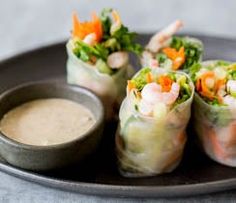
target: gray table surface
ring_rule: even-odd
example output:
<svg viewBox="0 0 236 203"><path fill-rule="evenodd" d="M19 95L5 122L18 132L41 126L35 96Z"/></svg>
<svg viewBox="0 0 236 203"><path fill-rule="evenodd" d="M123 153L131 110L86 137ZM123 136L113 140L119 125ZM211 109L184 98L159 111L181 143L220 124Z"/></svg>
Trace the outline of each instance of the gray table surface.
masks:
<svg viewBox="0 0 236 203"><path fill-rule="evenodd" d="M32 48L59 41L68 38L71 25L70 19L72 11L77 10L82 19L88 18L92 10L98 11L105 7L112 7L116 8L120 11L123 21L132 29L141 32L152 32L158 29L177 18L185 20L185 27L183 31L188 31L212 35L221 36L236 37L236 28L235 24L236 14L236 0L200 0L196 1L182 0L131 0L127 1L123 0L45 0L0 0L0 59L6 58L18 53ZM168 199L164 198L156 199L126 199L91 196L61 191L51 188L49 188L15 178L4 173L0 172L0 202L21 202L25 203L44 202L122 202L221 202L236 202L236 192L232 191L195 197Z"/></svg>

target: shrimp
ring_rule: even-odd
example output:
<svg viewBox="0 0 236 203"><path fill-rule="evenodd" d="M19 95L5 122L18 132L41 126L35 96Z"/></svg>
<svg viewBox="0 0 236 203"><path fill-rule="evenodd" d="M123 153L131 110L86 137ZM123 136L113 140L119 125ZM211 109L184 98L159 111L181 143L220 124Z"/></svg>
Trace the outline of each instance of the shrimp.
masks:
<svg viewBox="0 0 236 203"><path fill-rule="evenodd" d="M128 53L123 51L118 51L120 52L115 52L109 55L107 61L108 66L112 68L113 69L118 69L124 66L128 63L129 58Z"/></svg>
<svg viewBox="0 0 236 203"><path fill-rule="evenodd" d="M162 91L161 85L158 84L154 82L152 83L150 83L146 85L143 89L141 93L142 98L149 104L154 105L154 104L162 101L162 94L161 89Z"/></svg>
<svg viewBox="0 0 236 203"><path fill-rule="evenodd" d="M226 104L233 109L236 109L236 98L234 98L234 97L230 95L225 95L227 96L223 97L223 103Z"/></svg>
<svg viewBox="0 0 236 203"><path fill-rule="evenodd" d="M141 113L142 113L145 115L151 115L153 111L155 104L159 103L163 103L168 106L173 104L176 100L178 98L180 87L178 83L174 82L171 86L171 88L169 92L162 92L162 88L161 85L158 84L153 82L146 85L143 89L141 93L142 96L140 108L139 108Z"/></svg>
<svg viewBox="0 0 236 203"><path fill-rule="evenodd" d="M95 33L91 33L87 35L86 35L84 39L83 38L83 42L91 46L94 46L92 45L96 44L96 38L97 38Z"/></svg>
<svg viewBox="0 0 236 203"><path fill-rule="evenodd" d="M148 51L143 51L141 57L141 63L143 67L151 65L150 64L150 60L151 62L154 58L152 54Z"/></svg>
<svg viewBox="0 0 236 203"><path fill-rule="evenodd" d="M180 87L178 83L173 83L171 87L171 90L168 92L163 92L162 95L162 102L163 102L168 105L170 105L174 103L177 98L178 98L179 94Z"/></svg>
<svg viewBox="0 0 236 203"><path fill-rule="evenodd" d="M154 68L158 68L159 66L158 61L155 59L151 59L149 62L149 67Z"/></svg>
<svg viewBox="0 0 236 203"><path fill-rule="evenodd" d="M168 26L153 36L150 40L146 48L147 49L152 52L154 53L158 52L171 37L173 35L183 26L183 22L179 20L176 20L176 21L172 23Z"/></svg>

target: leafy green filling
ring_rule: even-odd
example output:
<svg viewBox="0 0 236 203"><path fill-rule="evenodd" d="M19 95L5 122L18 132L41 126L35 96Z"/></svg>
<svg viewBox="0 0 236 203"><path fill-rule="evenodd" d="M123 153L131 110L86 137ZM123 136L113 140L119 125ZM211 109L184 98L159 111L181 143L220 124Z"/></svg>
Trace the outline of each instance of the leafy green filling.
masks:
<svg viewBox="0 0 236 203"><path fill-rule="evenodd" d="M136 43L135 42L136 33L132 32L129 32L128 28L121 24L121 26L113 33L110 32L110 31L112 24L112 20L110 16L112 9L105 9L101 12L100 19L102 23L103 31L103 36L100 42L93 46L91 46L85 43L81 40L76 40L74 44L75 49L74 47L73 51L76 56L82 60L82 61L87 62L89 61L93 63L94 58L97 59L102 59L105 63L107 60L107 58L111 53L119 51L125 51L132 52L139 55L143 50L142 46L140 44Z"/></svg>
<svg viewBox="0 0 236 203"><path fill-rule="evenodd" d="M183 46L185 50L185 62L181 67L180 69L186 69L190 67L194 64L198 62L201 58L203 51L202 45L201 44L194 41L188 40L188 38L182 37L178 37L174 36L172 39L170 47L174 48L177 50L178 50Z"/></svg>
<svg viewBox="0 0 236 203"><path fill-rule="evenodd" d="M175 103L175 105L181 104L182 103L191 97L192 91L192 90L189 84L190 82L190 81L186 76L182 75L177 75L178 77L179 78L175 77L177 78L176 81L180 86L179 96L178 97Z"/></svg>
<svg viewBox="0 0 236 203"><path fill-rule="evenodd" d="M92 56L106 60L108 56L109 52L108 51L105 47L100 44L97 44L93 46L89 46L89 45L80 40L76 40L74 46L76 47L73 50L74 53L77 57L86 62L90 60Z"/></svg>
<svg viewBox="0 0 236 203"><path fill-rule="evenodd" d="M138 72L138 74L130 81L134 84L138 91L141 91L146 84L147 84L147 80L146 77L147 73L151 72L151 69L147 67L148 68L144 68Z"/></svg>
<svg viewBox="0 0 236 203"><path fill-rule="evenodd" d="M170 46L170 47L176 49L178 52L181 47L184 47L185 53L185 61L183 65L179 68L185 70L187 69L196 63L198 63L201 59L203 52L203 48L201 43L190 38L184 37L180 37L174 36L171 41ZM165 54L161 53L157 53L156 57L158 61L161 66L165 66L165 62L166 62L168 58Z"/></svg>
<svg viewBox="0 0 236 203"><path fill-rule="evenodd" d="M200 63L196 63L192 65L189 69L189 74L191 78L194 83L196 82L196 77L197 71L198 73L201 68L201 64Z"/></svg>
<svg viewBox="0 0 236 203"><path fill-rule="evenodd" d="M169 73L167 75L172 81L177 82L180 86L180 90L178 98L176 101L174 106L183 102L190 98L192 93L192 90L189 84L190 82L190 81L185 75L181 74L177 74L173 72ZM134 85L137 90L141 92L144 87L148 82L147 81L147 75L150 71L151 73L151 69L147 67L140 70L138 73L131 81Z"/></svg>

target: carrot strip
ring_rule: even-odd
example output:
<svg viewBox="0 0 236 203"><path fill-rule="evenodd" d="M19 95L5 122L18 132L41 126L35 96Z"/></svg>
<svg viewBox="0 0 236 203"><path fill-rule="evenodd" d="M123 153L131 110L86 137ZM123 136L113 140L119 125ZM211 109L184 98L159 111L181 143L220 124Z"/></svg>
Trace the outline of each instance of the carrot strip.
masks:
<svg viewBox="0 0 236 203"><path fill-rule="evenodd" d="M212 91L208 88L206 84L206 80L209 78L213 78L214 80L214 72L212 71L208 71L202 75L198 80L201 80L198 82L197 80L197 89L201 95L206 97L211 100L215 98L214 94L214 90Z"/></svg>
<svg viewBox="0 0 236 203"><path fill-rule="evenodd" d="M151 72L147 73L146 78L147 83L149 83L153 82L153 78L151 73L149 73Z"/></svg>
<svg viewBox="0 0 236 203"><path fill-rule="evenodd" d="M81 23L78 18L76 14L77 13L73 13L73 24L72 37L77 37L82 40L89 34L94 33L96 36L96 42L99 42L101 39L103 34L102 25L101 21L100 20L96 14L97 13L93 13L92 16L92 21L88 22L85 22Z"/></svg>
<svg viewBox="0 0 236 203"><path fill-rule="evenodd" d="M177 53L176 49L168 47L165 48L161 51L168 56L167 57L171 59L171 60L175 60L176 56L177 58Z"/></svg>
<svg viewBox="0 0 236 203"><path fill-rule="evenodd" d="M136 93L138 98L142 99L140 98L142 98L141 93L142 92L137 91Z"/></svg>
<svg viewBox="0 0 236 203"><path fill-rule="evenodd" d="M229 138L226 143L226 147L229 148L233 148L231 147L235 148L236 146L236 121L234 121L230 123L228 127L229 129L229 134L228 136Z"/></svg>
<svg viewBox="0 0 236 203"><path fill-rule="evenodd" d="M174 70L178 70L185 61L185 52L184 47L181 47L178 52L176 49L168 47L167 47L162 50L164 54L166 54L168 58L170 58L173 62L173 68Z"/></svg>
<svg viewBox="0 0 236 203"><path fill-rule="evenodd" d="M176 151L168 156L167 158L166 156L165 163L165 164L162 170L164 171L168 171L170 167L171 168L181 157L182 155L182 150L177 150L179 151Z"/></svg>
<svg viewBox="0 0 236 203"><path fill-rule="evenodd" d="M196 90L200 92L201 90L201 78L198 78L196 82Z"/></svg>
<svg viewBox="0 0 236 203"><path fill-rule="evenodd" d="M75 37L79 37L80 39L80 30L79 32L80 28L80 22L76 14L77 13L73 13L72 19L73 21L73 25L72 36Z"/></svg>
<svg viewBox="0 0 236 203"><path fill-rule="evenodd" d="M217 139L216 132L215 134L214 130L209 130L209 128L207 133L213 148L213 151L216 157L220 159L223 159L223 161L226 157L226 155L218 140Z"/></svg>
<svg viewBox="0 0 236 203"><path fill-rule="evenodd" d="M220 89L221 86L225 85L226 81L225 79L220 79L222 80L218 80L216 84L215 89L216 91Z"/></svg>
<svg viewBox="0 0 236 203"><path fill-rule="evenodd" d="M129 79L127 82L128 83L127 86L128 92L129 92L136 87L135 86Z"/></svg>
<svg viewBox="0 0 236 203"><path fill-rule="evenodd" d="M179 132L179 136L178 134L177 139L179 143L179 145L183 145L186 141L186 136L185 132L181 132L180 134Z"/></svg>
<svg viewBox="0 0 236 203"><path fill-rule="evenodd" d="M159 77L158 82L161 86L162 87L162 91L165 92L169 92L171 88L173 82L169 76L165 76L163 75Z"/></svg>

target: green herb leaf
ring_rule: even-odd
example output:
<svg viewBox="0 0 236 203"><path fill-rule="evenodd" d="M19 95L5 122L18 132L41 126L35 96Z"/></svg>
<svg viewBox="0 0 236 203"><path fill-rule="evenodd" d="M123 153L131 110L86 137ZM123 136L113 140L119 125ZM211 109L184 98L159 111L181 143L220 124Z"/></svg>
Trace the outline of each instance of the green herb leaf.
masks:
<svg viewBox="0 0 236 203"><path fill-rule="evenodd" d="M183 46L185 50L185 63L179 68L188 70L187 69L196 63L198 63L201 59L203 51L203 46L201 42L187 37L178 37L174 36L172 39L170 47L174 48L177 50L178 50Z"/></svg>
<svg viewBox="0 0 236 203"><path fill-rule="evenodd" d="M189 69L189 74L191 78L193 81L194 83L196 80L196 74L201 68L201 64L200 63L196 63L192 65Z"/></svg>
<svg viewBox="0 0 236 203"><path fill-rule="evenodd" d="M112 11L112 9L110 8L107 8L103 9L100 15L101 23L102 21L103 33L103 37L104 39L108 39L110 35L110 29L112 22L111 17L110 19L110 14Z"/></svg>
<svg viewBox="0 0 236 203"><path fill-rule="evenodd" d="M143 88L147 83L146 77L147 73L151 72L151 69L149 68L143 68L131 81L134 84L138 91L141 91Z"/></svg>
<svg viewBox="0 0 236 203"><path fill-rule="evenodd" d="M114 33L113 36L119 42L121 46L121 50L129 51L134 53L137 54L141 54L143 50L143 47L139 44L134 42L135 36L136 38L136 33L132 32L129 32L128 28L122 25L121 28Z"/></svg>
<svg viewBox="0 0 236 203"><path fill-rule="evenodd" d="M156 58L159 64L162 64L167 60L167 56L163 53L158 53L156 56Z"/></svg>

